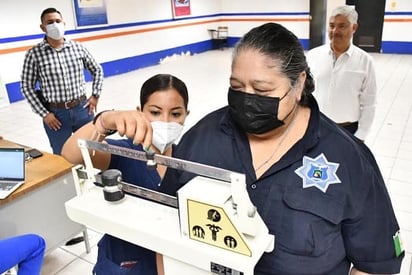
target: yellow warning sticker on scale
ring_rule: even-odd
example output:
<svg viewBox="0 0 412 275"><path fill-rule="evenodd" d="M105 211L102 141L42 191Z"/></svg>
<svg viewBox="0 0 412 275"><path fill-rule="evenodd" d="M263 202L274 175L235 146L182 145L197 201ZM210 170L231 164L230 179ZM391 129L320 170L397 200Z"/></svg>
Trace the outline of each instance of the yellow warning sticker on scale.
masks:
<svg viewBox="0 0 412 275"><path fill-rule="evenodd" d="M243 238L242 234L238 231L227 215L223 208L188 199L187 203L189 235L190 239L196 240L207 244L225 249L248 256L251 256L251 251Z"/></svg>

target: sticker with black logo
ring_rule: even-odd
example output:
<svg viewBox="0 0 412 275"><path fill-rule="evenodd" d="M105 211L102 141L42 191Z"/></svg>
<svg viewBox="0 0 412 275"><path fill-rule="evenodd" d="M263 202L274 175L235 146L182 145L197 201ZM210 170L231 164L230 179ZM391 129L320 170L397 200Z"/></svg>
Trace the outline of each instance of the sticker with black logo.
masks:
<svg viewBox="0 0 412 275"><path fill-rule="evenodd" d="M225 275L243 275L244 273L222 265L215 263L211 262L211 270L212 274Z"/></svg>

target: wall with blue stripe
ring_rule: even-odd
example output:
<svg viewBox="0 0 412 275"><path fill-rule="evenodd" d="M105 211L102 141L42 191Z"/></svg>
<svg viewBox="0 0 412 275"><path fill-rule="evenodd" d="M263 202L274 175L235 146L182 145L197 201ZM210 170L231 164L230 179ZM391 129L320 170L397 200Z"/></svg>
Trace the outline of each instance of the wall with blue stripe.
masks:
<svg viewBox="0 0 412 275"><path fill-rule="evenodd" d="M171 11L171 5L169 0L157 0L152 8L139 13L140 18L135 18L127 12L136 12L132 8L128 9L130 5L146 7L148 1L116 0L107 0L109 25L83 28L77 28L70 0L61 0L63 7L59 8L65 17L66 23L66 38L75 39L83 42L101 64L107 77L158 64L162 59L175 54L189 53L194 54L212 50L212 42L208 29L216 29L218 25L225 25L229 27L229 46L233 46L241 36L251 28L266 22L277 22L283 24L297 35L306 50L309 44L309 1L303 1L259 0L255 1L235 0L191 0L191 15L180 18L173 18ZM27 5L35 5L30 9L30 14L22 14L24 21L13 30L1 24L9 26L11 18L1 17L0 22L0 75L5 85L10 102L15 102L23 99L20 89L20 73L27 48L39 42L44 37L38 28L39 20L39 14L33 15L33 10L41 11L43 7L38 8L38 4L23 2ZM394 7L390 6L385 14L385 20L382 41L382 53L412 54L412 45L412 12L406 11L393 11ZM22 11L1 1L0 8L3 14L13 14L13 22L20 21L16 16ZM403 6L398 8L412 11L412 6ZM123 10L123 14L111 14L117 10Z"/></svg>

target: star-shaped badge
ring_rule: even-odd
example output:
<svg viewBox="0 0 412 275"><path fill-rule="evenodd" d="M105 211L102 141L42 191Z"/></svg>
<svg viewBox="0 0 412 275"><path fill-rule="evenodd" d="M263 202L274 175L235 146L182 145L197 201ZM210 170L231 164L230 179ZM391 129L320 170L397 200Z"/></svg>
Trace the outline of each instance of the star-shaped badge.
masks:
<svg viewBox="0 0 412 275"><path fill-rule="evenodd" d="M339 166L338 163L329 162L326 158L324 154L322 153L314 159L306 156L303 157L303 162L302 166L295 170L295 173L303 179L303 188L313 187L312 186L317 188L326 194L326 192L330 184L341 183L340 179L337 177L336 172Z"/></svg>

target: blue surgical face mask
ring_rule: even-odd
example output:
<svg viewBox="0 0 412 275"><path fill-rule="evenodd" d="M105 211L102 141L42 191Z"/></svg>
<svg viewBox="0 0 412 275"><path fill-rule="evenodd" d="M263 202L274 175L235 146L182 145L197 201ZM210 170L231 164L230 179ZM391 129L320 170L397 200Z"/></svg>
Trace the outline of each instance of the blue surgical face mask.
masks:
<svg viewBox="0 0 412 275"><path fill-rule="evenodd" d="M255 134L262 134L275 129L285 124L284 121L294 109L282 120L278 119L279 102L288 94L290 90L281 98L277 97L272 97L262 96L234 90L229 88L228 96L229 112L232 118L238 126L248 133Z"/></svg>

